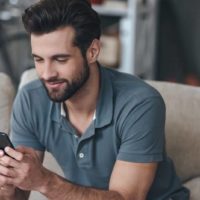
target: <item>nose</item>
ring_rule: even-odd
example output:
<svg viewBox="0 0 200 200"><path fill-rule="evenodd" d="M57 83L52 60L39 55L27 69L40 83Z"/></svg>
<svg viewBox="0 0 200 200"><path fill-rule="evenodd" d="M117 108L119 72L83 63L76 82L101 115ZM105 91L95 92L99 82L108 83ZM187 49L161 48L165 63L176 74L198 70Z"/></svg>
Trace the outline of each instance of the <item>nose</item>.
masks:
<svg viewBox="0 0 200 200"><path fill-rule="evenodd" d="M42 78L45 80L47 80L57 77L57 75L56 68L49 62L45 62L43 67Z"/></svg>

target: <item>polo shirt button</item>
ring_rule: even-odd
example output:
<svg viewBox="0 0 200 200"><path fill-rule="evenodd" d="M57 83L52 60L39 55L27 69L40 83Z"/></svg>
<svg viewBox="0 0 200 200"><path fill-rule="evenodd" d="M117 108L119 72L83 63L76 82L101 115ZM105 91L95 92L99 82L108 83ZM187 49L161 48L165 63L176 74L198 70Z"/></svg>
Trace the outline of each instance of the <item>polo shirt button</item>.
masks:
<svg viewBox="0 0 200 200"><path fill-rule="evenodd" d="M80 159L84 158L85 154L84 156L84 153L79 153L79 158L82 158Z"/></svg>

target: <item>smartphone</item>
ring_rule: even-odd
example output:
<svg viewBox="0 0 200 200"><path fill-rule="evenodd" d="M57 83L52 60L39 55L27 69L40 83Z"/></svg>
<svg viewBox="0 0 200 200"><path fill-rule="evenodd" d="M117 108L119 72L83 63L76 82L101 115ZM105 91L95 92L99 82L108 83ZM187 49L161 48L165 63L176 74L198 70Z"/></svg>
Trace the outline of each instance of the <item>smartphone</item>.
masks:
<svg viewBox="0 0 200 200"><path fill-rule="evenodd" d="M4 148L8 146L14 149L14 147L7 134L2 132L0 132L0 149L2 150L6 149Z"/></svg>

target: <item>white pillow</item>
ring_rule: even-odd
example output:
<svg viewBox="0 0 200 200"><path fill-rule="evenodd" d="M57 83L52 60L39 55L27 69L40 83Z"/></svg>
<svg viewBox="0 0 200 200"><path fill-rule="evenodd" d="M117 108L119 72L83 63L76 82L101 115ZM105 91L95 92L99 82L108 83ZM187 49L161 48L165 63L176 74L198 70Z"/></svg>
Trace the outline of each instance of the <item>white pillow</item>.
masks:
<svg viewBox="0 0 200 200"><path fill-rule="evenodd" d="M19 89L26 84L38 78L38 76L36 72L35 68L31 68L33 69L29 69L23 72L21 76L19 87L18 87Z"/></svg>
<svg viewBox="0 0 200 200"><path fill-rule="evenodd" d="M15 90L10 78L9 77L9 76L4 73L0 72L0 131L3 132L7 133L9 132L10 118L11 111L14 98L15 94Z"/></svg>

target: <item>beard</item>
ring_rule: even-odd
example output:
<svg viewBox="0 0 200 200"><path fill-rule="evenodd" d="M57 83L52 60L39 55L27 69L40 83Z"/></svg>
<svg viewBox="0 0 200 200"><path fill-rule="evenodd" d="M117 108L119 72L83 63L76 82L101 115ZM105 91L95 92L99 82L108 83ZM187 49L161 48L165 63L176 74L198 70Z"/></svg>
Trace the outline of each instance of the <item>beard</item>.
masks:
<svg viewBox="0 0 200 200"><path fill-rule="evenodd" d="M71 97L85 84L88 79L90 74L89 67L89 66L86 60L84 58L84 63L82 71L78 74L76 75L78 76L71 81L70 81L66 79L62 79L52 78L47 80L41 79L41 80L48 95L51 100L55 102L63 102L67 100ZM52 83L62 83L63 85L63 87L59 89L55 89L49 88L46 86L45 82Z"/></svg>

